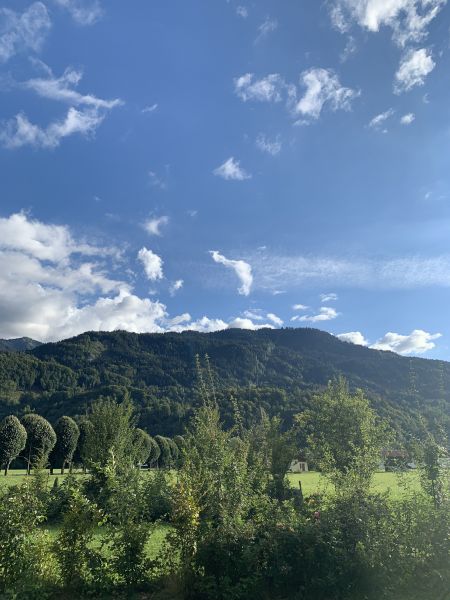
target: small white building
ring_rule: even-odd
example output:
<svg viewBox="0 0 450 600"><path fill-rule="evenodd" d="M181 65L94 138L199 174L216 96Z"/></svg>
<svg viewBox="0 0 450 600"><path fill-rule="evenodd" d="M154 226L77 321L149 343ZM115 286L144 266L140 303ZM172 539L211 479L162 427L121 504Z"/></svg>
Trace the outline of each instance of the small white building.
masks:
<svg viewBox="0 0 450 600"><path fill-rule="evenodd" d="M294 459L291 463L289 470L289 472L293 473L297 473L308 472L308 463L305 461L298 459Z"/></svg>

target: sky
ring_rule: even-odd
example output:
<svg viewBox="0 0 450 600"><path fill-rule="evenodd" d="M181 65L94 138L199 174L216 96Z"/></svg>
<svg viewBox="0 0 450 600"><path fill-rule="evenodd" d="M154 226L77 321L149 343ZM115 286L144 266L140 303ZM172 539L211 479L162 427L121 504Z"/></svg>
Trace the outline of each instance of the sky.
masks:
<svg viewBox="0 0 450 600"><path fill-rule="evenodd" d="M450 101L450 4L445 0L137 0L0 0L0 338L28 336L41 341L55 341L87 331L123 329L136 332L211 331L233 327L318 327L350 342L405 354L450 360Z"/></svg>

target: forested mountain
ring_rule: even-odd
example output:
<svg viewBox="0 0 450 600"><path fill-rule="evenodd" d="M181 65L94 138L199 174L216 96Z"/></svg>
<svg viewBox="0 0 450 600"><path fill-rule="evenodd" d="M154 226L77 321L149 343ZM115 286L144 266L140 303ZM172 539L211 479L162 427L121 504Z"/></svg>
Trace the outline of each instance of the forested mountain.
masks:
<svg viewBox="0 0 450 600"><path fill-rule="evenodd" d="M22 337L15 339L0 339L0 352L6 352L10 351L13 352L31 350L40 345L42 343L27 337Z"/></svg>
<svg viewBox="0 0 450 600"><path fill-rule="evenodd" d="M102 395L122 396L125 389L129 390L139 410L140 424L154 434L159 433L170 435L181 432L196 402L195 383L196 379L195 356L208 354L217 382L217 396L226 423L231 423L233 410L230 394L235 397L244 419L248 421L256 418L262 407L271 414L281 414L287 421L310 403L312 394L331 379L342 374L347 378L352 388L360 387L365 391L380 414L388 418L398 430L413 432L418 428L421 415L432 421L442 416L448 419L450 411L450 363L416 358L405 358L390 352L379 351L343 342L328 333L313 329L287 329L250 331L235 329L206 334L193 332L154 334L136 334L119 331L110 333L89 332L61 342L40 345L24 353L0 352L0 417L13 412L20 414L30 408L52 420L64 414L77 415L84 413L91 401Z"/></svg>

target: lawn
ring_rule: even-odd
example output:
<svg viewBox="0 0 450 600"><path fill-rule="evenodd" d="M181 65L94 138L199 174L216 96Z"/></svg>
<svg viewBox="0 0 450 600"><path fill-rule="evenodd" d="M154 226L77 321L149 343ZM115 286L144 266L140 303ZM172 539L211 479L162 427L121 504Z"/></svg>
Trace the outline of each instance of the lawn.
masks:
<svg viewBox="0 0 450 600"><path fill-rule="evenodd" d="M375 473L372 489L377 492L389 492L392 498L398 498L402 496L406 487L410 489L418 489L419 485L419 478L418 473L414 471L410 471L402 474L379 472ZM333 488L319 472L310 472L298 474L289 474L288 476L292 486L298 487L298 482L301 481L303 494L306 496L316 493L327 493ZM20 484L26 477L26 472L23 470L11 470L7 477L0 475L0 487ZM60 482L67 476L56 473L53 475L48 475L48 485L51 486L57 477ZM82 471L76 471L75 475L83 477Z"/></svg>
<svg viewBox="0 0 450 600"><path fill-rule="evenodd" d="M372 490L378 492L384 492L388 491L392 498L400 498L404 493L405 489L418 489L419 485L419 478L418 473L414 471L399 474L387 472L379 472L375 473ZM288 475L290 481L292 486L297 487L301 481L303 494L306 496L316 493L326 493L333 489L331 485L319 472L309 472L297 474L292 473Z"/></svg>

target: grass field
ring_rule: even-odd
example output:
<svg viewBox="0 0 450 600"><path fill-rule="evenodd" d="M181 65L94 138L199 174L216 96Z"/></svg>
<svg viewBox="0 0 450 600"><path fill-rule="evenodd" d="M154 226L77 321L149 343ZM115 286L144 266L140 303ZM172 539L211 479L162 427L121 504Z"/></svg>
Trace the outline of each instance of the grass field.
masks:
<svg viewBox="0 0 450 600"><path fill-rule="evenodd" d="M418 489L419 485L418 472L413 471L402 474L379 472L375 474L372 489L377 492L389 492L392 498L400 498L404 492L405 487L412 489ZM301 481L303 494L306 496L316 493L328 493L332 488L321 474L316 472L309 472L298 474L288 474L292 487L298 487L298 482ZM20 484L26 477L25 471L21 470L13 470L7 477L0 475L0 487ZM53 475L48 475L48 483L50 487L56 478L60 481L67 476L56 473ZM77 476L83 477L82 472L76 472Z"/></svg>

